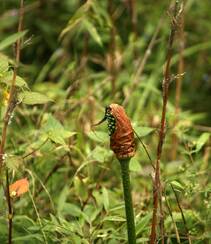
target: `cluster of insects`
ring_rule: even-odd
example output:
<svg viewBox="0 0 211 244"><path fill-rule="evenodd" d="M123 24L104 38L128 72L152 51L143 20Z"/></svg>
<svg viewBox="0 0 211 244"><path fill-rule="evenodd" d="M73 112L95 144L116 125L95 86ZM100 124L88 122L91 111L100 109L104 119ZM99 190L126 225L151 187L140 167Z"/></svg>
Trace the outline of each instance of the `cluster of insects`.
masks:
<svg viewBox="0 0 211 244"><path fill-rule="evenodd" d="M110 137L115 131L116 127L116 122L115 118L111 113L111 109L108 105L105 110L105 118L107 119L108 125L108 131Z"/></svg>

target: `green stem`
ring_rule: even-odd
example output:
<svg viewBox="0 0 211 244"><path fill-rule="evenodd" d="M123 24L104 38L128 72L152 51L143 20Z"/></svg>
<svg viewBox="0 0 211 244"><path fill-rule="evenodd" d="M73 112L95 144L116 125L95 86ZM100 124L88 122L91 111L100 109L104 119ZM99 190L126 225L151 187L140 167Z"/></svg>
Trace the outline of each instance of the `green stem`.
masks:
<svg viewBox="0 0 211 244"><path fill-rule="evenodd" d="M125 208L127 223L128 240L128 244L136 244L135 224L134 220L134 216L132 200L131 191L130 181L129 170L129 166L130 158L126 159L122 159L118 160L120 161L122 177L123 188L124 192Z"/></svg>

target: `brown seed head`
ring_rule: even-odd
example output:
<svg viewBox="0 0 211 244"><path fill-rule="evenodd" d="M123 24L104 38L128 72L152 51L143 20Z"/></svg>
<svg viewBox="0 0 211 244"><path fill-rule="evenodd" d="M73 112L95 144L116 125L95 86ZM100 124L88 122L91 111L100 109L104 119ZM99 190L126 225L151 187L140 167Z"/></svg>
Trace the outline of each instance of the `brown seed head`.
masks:
<svg viewBox="0 0 211 244"><path fill-rule="evenodd" d="M114 133L110 136L110 146L116 155L118 159L130 158L134 156L135 154L135 145L134 134L132 126L130 120L127 115L123 107L117 104L112 104L108 107L112 110L110 112L114 117L116 122L115 129Z"/></svg>

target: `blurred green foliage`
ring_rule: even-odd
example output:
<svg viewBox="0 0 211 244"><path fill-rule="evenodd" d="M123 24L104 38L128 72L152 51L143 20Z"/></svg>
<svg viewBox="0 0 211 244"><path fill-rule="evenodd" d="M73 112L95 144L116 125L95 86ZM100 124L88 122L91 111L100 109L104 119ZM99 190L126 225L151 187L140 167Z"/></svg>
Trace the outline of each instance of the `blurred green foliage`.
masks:
<svg viewBox="0 0 211 244"><path fill-rule="evenodd" d="M19 0L1 0L0 11L0 107L1 127L8 99L8 94L14 61L14 50L13 45L19 36L23 36L21 55L21 62L16 83L19 104L16 108L9 126L6 149L7 154L6 165L10 169L11 182L23 177L28 177L30 184L30 192L14 200L14 243L126 243L126 227L120 177L120 168L109 147L109 139L105 125L96 129L91 126L104 115L104 106L114 102L123 104L133 123L134 128L146 144L152 158L156 159L156 148L158 140L158 129L162 105L161 85L171 19L167 13L170 1L134 0L135 8L131 10L131 1L123 0L108 1L86 0L25 0L24 32L17 34ZM210 164L211 100L211 55L210 1L185 0L185 31L184 70L181 93L179 117L175 127L175 78L171 81L167 120L167 132L162 159L162 179L166 197L164 200L166 236L167 243L177 243L175 227L166 204L168 202L182 243L188 243L187 236L179 208L170 184L174 186L179 198L184 214L192 243L208 243L210 239ZM152 167L142 147L138 145L136 154L131 165L134 205L136 220L137 243L147 243L150 231L152 208ZM7 243L7 207L2 186L0 192L0 243ZM179 34L174 45L172 76L176 76L179 59ZM145 64L140 72L142 62L151 39L161 21L161 26ZM172 158L173 143L172 134L177 136L178 141L176 158ZM5 181L4 174L0 178Z"/></svg>

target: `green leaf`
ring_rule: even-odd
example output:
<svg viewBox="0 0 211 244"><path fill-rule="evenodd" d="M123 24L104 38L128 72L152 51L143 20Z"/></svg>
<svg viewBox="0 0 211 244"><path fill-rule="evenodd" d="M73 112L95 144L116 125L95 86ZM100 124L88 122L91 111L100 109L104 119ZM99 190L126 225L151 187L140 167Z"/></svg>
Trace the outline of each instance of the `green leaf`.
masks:
<svg viewBox="0 0 211 244"><path fill-rule="evenodd" d="M148 226L149 228L149 225L152 215L153 214L149 213L147 214L143 217L140 217L139 220L136 225L136 235L138 235L144 231L147 230Z"/></svg>
<svg viewBox="0 0 211 244"><path fill-rule="evenodd" d="M169 183L175 188L175 190L181 191L182 190L184 190L184 188L181 183L175 180Z"/></svg>
<svg viewBox="0 0 211 244"><path fill-rule="evenodd" d="M88 192L87 185L85 185L85 182L84 184L83 179L80 179L80 178L76 176L74 179L74 185L76 193L81 199L85 201L86 200L88 196Z"/></svg>
<svg viewBox="0 0 211 244"><path fill-rule="evenodd" d="M196 149L192 151L192 153L196 153L200 151L205 144L209 139L210 137L210 133L209 133L205 132L207 133L203 133L199 138L196 143Z"/></svg>
<svg viewBox="0 0 211 244"><path fill-rule="evenodd" d="M8 169L13 170L18 170L18 169L22 164L23 160L21 156L14 156L16 155L12 156L6 157L5 162Z"/></svg>
<svg viewBox="0 0 211 244"><path fill-rule="evenodd" d="M62 213L70 215L76 217L78 217L84 214L82 212L81 210L78 206L70 203L65 202L63 206Z"/></svg>
<svg viewBox="0 0 211 244"><path fill-rule="evenodd" d="M148 243L149 239L150 238L143 237L142 238L138 238L137 241L137 243L141 243L145 244Z"/></svg>
<svg viewBox="0 0 211 244"><path fill-rule="evenodd" d="M91 157L97 161L102 162L102 163L106 161L106 159L110 157L112 154L113 153L109 150L99 146L97 146L91 153Z"/></svg>
<svg viewBox="0 0 211 244"><path fill-rule="evenodd" d="M109 197L108 190L104 187L102 188L103 200L103 204L106 211L108 211L109 207Z"/></svg>
<svg viewBox="0 0 211 244"><path fill-rule="evenodd" d="M3 206L4 202L4 193L5 195L4 190L2 186L0 189L0 206ZM1 223L0 226L1 228Z"/></svg>
<svg viewBox="0 0 211 244"><path fill-rule="evenodd" d="M19 241L21 241L22 244L23 242L26 243L26 241L29 242L35 241L38 242L42 242L43 240L43 236L40 234L27 234L29 235L24 234L23 236L15 237L14 236L13 241L17 243ZM36 228L39 230L39 227Z"/></svg>
<svg viewBox="0 0 211 244"><path fill-rule="evenodd" d="M63 217L65 215L69 215L75 217L80 217L85 220L89 223L90 223L89 221L89 217L83 212L81 210L77 205L71 203L65 202L64 202L61 211L60 209L60 213Z"/></svg>
<svg viewBox="0 0 211 244"><path fill-rule="evenodd" d="M155 129L154 128L146 127L136 126L134 125L133 127L135 131L139 137L144 137L148 135L154 131Z"/></svg>
<svg viewBox="0 0 211 244"><path fill-rule="evenodd" d="M105 141L107 141L109 137L108 134L109 133L98 131L90 131L87 135L91 140L101 143L105 143Z"/></svg>
<svg viewBox="0 0 211 244"><path fill-rule="evenodd" d="M134 158L131 158L130 162L129 167L131 171L135 171L136 172L141 171L142 168L139 161L138 161L136 157L132 157Z"/></svg>
<svg viewBox="0 0 211 244"><path fill-rule="evenodd" d="M103 221L111 221L114 222L112 221L117 222L125 222L126 221L125 218L118 216L108 216L106 217L105 217Z"/></svg>
<svg viewBox="0 0 211 244"><path fill-rule="evenodd" d="M102 41L100 36L97 31L97 30L93 24L86 19L84 19L83 22L83 24L85 28L96 42L97 43L101 46L102 46Z"/></svg>
<svg viewBox="0 0 211 244"><path fill-rule="evenodd" d="M0 81L1 83L5 83L7 85L11 85L13 78L13 72L7 72L6 74L1 77L0 76ZM19 76L16 76L15 86L25 88L23 87L28 88L28 86L25 80Z"/></svg>
<svg viewBox="0 0 211 244"><path fill-rule="evenodd" d="M65 141L64 139L68 138L76 134L75 132L71 132L64 129L64 128L59 121L55 119L52 115L48 115L48 119L46 123L43 128L44 131L47 135L49 139L56 143L60 144L65 145Z"/></svg>
<svg viewBox="0 0 211 244"><path fill-rule="evenodd" d="M26 30L24 31L18 32L14 34L13 34L6 38L2 41L0 43L0 51L1 51L17 41L18 39L23 37L27 32Z"/></svg>
<svg viewBox="0 0 211 244"><path fill-rule="evenodd" d="M3 73L7 71L9 67L8 60L9 59L5 56L1 54L0 55L0 78L2 74L3 76Z"/></svg>
<svg viewBox="0 0 211 244"><path fill-rule="evenodd" d="M99 215L102 211L101 204L100 206L98 205L86 205L84 209L83 208L83 213L89 218L87 219L89 223L91 223L95 220L98 219Z"/></svg>
<svg viewBox="0 0 211 244"><path fill-rule="evenodd" d="M80 7L69 21L66 27L62 31L60 35L60 39L61 38L68 32L71 32L84 18L86 16L87 12L89 9L91 5L91 1L88 1Z"/></svg>
<svg viewBox="0 0 211 244"><path fill-rule="evenodd" d="M18 97L20 101L24 103L24 104L31 105L40 104L44 104L48 102L52 101L52 100L43 94L37 92L33 92L25 91L20 93L19 93Z"/></svg>
<svg viewBox="0 0 211 244"><path fill-rule="evenodd" d="M61 192L59 196L58 202L58 206L57 208L58 214L61 214L61 212L64 208L65 203L68 195L69 193L69 189L68 185L65 185L65 186Z"/></svg>

